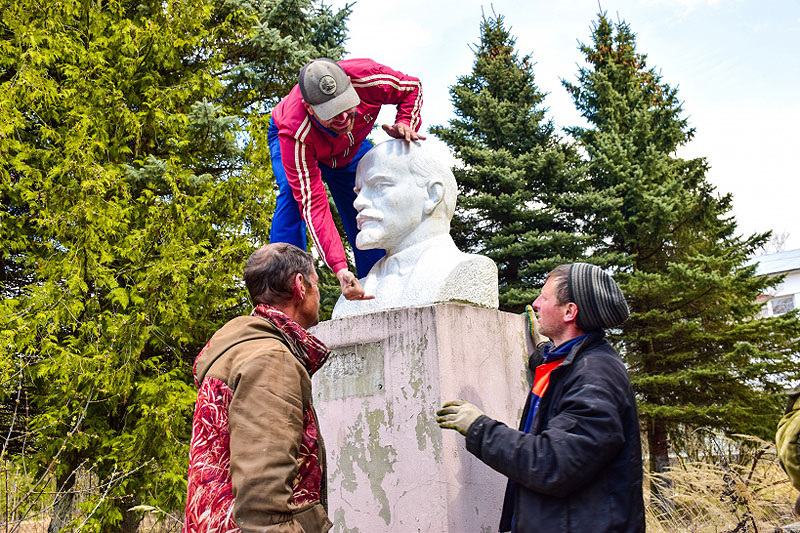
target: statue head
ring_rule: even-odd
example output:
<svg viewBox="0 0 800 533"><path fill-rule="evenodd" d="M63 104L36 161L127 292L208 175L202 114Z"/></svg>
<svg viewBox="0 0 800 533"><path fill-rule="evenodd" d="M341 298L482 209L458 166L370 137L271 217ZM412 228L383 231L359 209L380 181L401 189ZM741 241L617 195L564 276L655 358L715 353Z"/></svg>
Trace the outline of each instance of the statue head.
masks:
<svg viewBox="0 0 800 533"><path fill-rule="evenodd" d="M355 187L357 195L354 205L358 212L357 221L359 232L356 238L356 246L360 249L385 249L391 254L440 234L448 233L456 202L457 186L449 164L451 159L429 142L407 142L402 139L394 139L377 145L363 157L357 168Z"/></svg>

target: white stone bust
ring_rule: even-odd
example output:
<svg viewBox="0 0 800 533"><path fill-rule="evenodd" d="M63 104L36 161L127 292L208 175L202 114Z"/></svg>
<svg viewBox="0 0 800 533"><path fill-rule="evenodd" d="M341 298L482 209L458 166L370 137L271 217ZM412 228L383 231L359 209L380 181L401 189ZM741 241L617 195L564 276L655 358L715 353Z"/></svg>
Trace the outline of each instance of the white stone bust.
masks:
<svg viewBox="0 0 800 533"><path fill-rule="evenodd" d="M331 317L338 318L392 308L425 305L442 302L457 302L491 308L498 308L498 277L496 264L488 257L461 252L455 245L449 233L457 195L457 184L446 158L429 142L407 142L401 138L375 145L358 164L355 183L358 232L355 245L360 249L386 249L386 254L361 281L367 295L375 295L373 300L348 301L340 296Z"/></svg>

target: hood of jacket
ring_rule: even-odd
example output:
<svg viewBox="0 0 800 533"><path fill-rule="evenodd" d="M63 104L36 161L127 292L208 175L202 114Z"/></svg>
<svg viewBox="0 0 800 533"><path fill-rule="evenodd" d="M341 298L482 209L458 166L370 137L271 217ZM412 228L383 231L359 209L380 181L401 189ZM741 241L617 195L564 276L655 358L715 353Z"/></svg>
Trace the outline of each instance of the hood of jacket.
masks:
<svg viewBox="0 0 800 533"><path fill-rule="evenodd" d="M227 323L215 333L198 356L194 365L194 375L197 386L201 383L213 363L234 346L246 342L265 339L277 339L284 343L298 359L303 360L294 342L285 334L268 320L257 316L241 316L233 319Z"/></svg>

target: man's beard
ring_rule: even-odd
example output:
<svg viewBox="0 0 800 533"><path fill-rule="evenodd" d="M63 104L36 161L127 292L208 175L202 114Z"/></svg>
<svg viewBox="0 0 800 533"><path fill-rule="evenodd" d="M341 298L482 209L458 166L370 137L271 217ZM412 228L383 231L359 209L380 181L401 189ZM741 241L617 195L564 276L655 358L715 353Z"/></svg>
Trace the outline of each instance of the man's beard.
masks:
<svg viewBox="0 0 800 533"><path fill-rule="evenodd" d="M329 129L335 133L340 135L349 133L353 129L354 123L354 114L353 116L349 116L347 121L345 124L338 126L330 124L328 129Z"/></svg>
<svg viewBox="0 0 800 533"><path fill-rule="evenodd" d="M385 234L383 227L368 227L358 232L356 239L356 247L361 250L376 249L384 248L383 247L381 242Z"/></svg>
<svg viewBox="0 0 800 533"><path fill-rule="evenodd" d="M297 321L304 329L308 329L318 324L319 322L319 307L318 305L314 313L307 311L303 311L301 315Z"/></svg>
<svg viewBox="0 0 800 533"><path fill-rule="evenodd" d="M360 211L356 218L356 220L359 231L356 237L356 247L361 250L383 248L381 241L385 239L386 233L386 229L383 222L385 217L382 212L376 209L371 208L367 208Z"/></svg>
<svg viewBox="0 0 800 533"><path fill-rule="evenodd" d="M549 327L548 325L544 325L540 320L539 322L539 333L544 336L552 340L554 336L559 336L561 332L557 327Z"/></svg>

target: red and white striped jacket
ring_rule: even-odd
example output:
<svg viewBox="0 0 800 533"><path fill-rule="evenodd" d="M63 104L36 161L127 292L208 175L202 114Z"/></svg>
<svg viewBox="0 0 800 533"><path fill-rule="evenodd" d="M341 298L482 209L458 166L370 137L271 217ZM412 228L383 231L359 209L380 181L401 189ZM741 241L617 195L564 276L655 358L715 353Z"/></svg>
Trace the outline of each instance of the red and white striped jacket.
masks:
<svg viewBox="0 0 800 533"><path fill-rule="evenodd" d="M334 168L341 168L348 165L361 144L371 132L382 104L395 104L397 108L395 123L405 123L418 132L421 124L422 89L419 79L391 69L370 59L348 59L338 63L348 75L361 100L352 131L345 135L333 135L321 127L305 110L298 85L273 109L272 118L278 130L282 160L287 178L318 252L335 273L347 266L344 249L331 215L318 163Z"/></svg>

